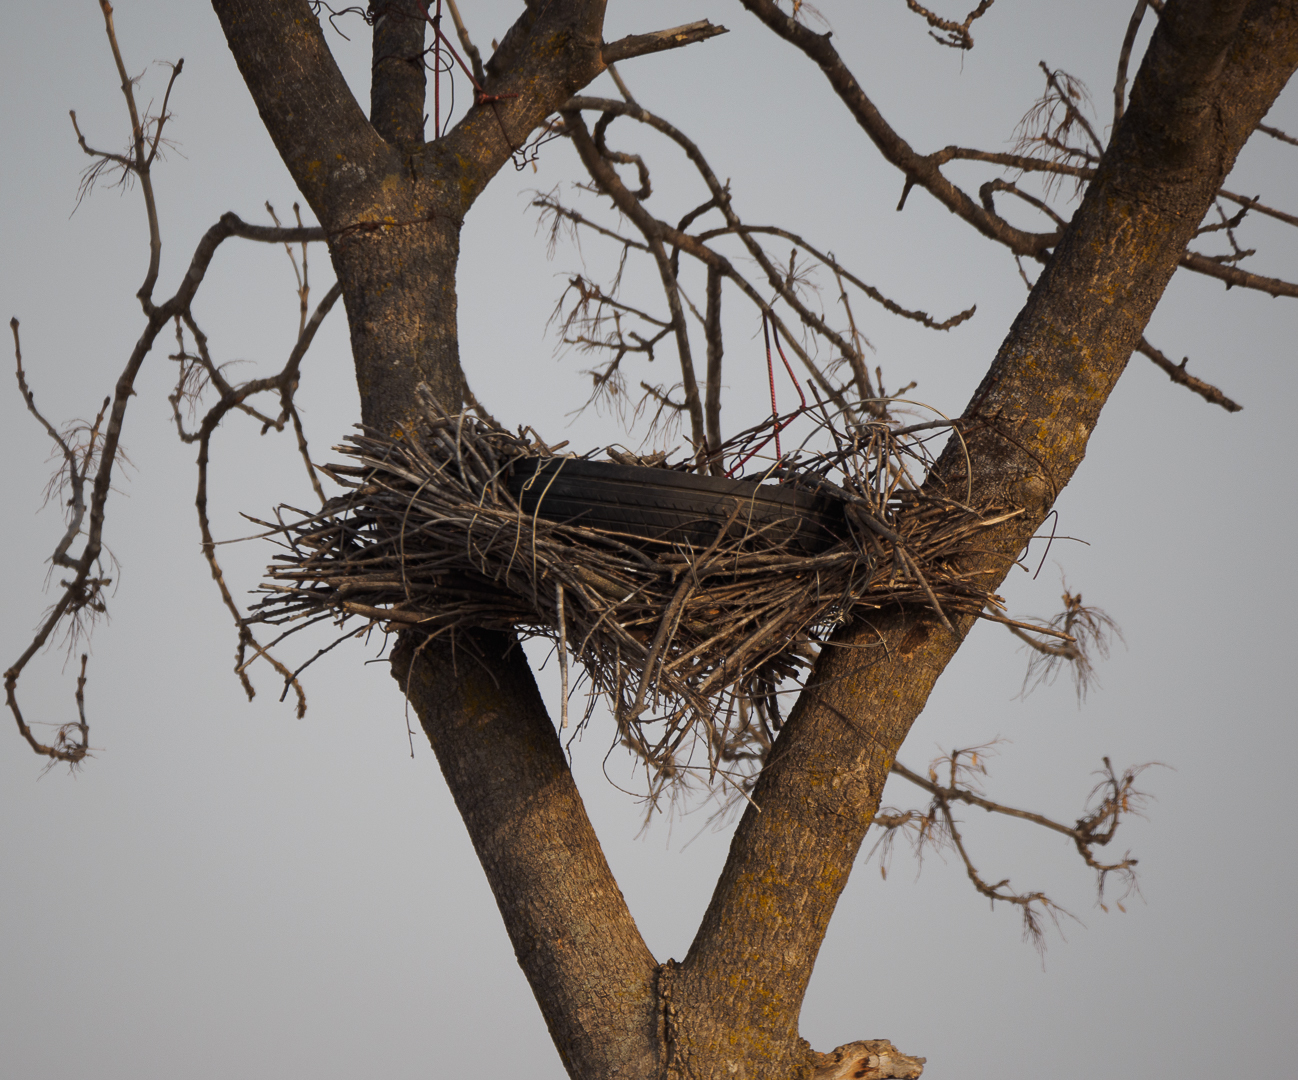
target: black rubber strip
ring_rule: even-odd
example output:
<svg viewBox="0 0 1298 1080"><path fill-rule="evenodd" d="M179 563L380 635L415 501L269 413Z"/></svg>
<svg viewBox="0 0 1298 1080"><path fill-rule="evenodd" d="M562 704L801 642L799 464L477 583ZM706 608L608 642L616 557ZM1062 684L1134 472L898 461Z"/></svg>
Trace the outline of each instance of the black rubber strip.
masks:
<svg viewBox="0 0 1298 1080"><path fill-rule="evenodd" d="M738 505L740 511L730 530L732 537L760 531L762 545L782 545L793 554L814 554L831 546L846 532L841 503L829 496L793 487L685 473L660 468L627 466L606 462L552 458L520 460L508 480L508 487L526 513L560 523L575 524L660 543L704 547L710 545Z"/></svg>

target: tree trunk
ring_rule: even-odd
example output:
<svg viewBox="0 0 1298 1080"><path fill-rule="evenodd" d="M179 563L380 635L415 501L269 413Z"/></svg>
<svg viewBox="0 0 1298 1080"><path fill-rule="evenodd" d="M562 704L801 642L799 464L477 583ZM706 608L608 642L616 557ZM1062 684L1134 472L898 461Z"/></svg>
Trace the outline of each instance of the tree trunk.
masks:
<svg viewBox="0 0 1298 1080"><path fill-rule="evenodd" d="M926 614L902 614L849 628L827 649L775 745L737 832L712 900L685 961L656 967L609 871L520 648L505 635L467 632L451 645L405 637L393 657L393 671L421 719L486 872L519 959L570 1075L579 1078L771 1078L917 1074L878 1043L852 1044L835 1057L814 1054L798 1034L798 1013L826 928L878 803L895 754L959 642ZM960 422L973 471L956 449L944 456L934 478L977 503L1010 503L1027 511L986 538L988 551L970 563L994 589L1080 463L1100 410L1236 154L1298 64L1296 0L1169 0L1119 129L1079 210ZM344 84L305 0L213 0L234 56L287 166L325 229L346 304L365 424L393 432L412 415L415 387L423 381L451 408L464 400L455 324L455 272L461 221L477 194L534 127L599 72L603 4L592 0L533 2L487 65L489 92L519 95L477 107L437 143L421 142L422 86L402 57L417 46L410 24L376 34L374 117L367 122ZM747 8L822 67L836 93L867 127L859 90L828 40L789 19L771 0L742 0Z"/></svg>
<svg viewBox="0 0 1298 1080"><path fill-rule="evenodd" d="M419 716L486 873L518 958L569 1073L574 1077L647 1078L658 1075L659 1060L654 960L639 934L588 819L554 727L546 713L521 649L506 634L461 634L454 652L440 640L423 649L407 634L393 656L393 671Z"/></svg>

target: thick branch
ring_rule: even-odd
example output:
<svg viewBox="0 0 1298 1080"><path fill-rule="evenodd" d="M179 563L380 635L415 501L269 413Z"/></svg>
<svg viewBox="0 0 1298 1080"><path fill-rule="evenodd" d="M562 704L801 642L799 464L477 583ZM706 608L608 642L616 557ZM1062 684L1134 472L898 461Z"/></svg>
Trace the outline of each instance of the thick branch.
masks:
<svg viewBox="0 0 1298 1080"><path fill-rule="evenodd" d="M371 6L373 18L370 120L376 132L389 143L408 150L423 143L426 76L423 52L426 21L419 0L382 0Z"/></svg>
<svg viewBox="0 0 1298 1080"><path fill-rule="evenodd" d="M533 678L517 643L502 634L462 634L454 650L445 640L427 641L407 634L393 657L393 673L417 711L488 878L518 958L573 1077L651 1076L658 1061L654 960L640 936L600 848L572 778L554 727L544 712Z"/></svg>
<svg viewBox="0 0 1298 1080"><path fill-rule="evenodd" d="M464 214L493 175L526 143L527 137L568 99L606 69L601 46L605 0L552 0L544 4L530 5L506 35L497 54L486 64L485 94L454 129L435 145L437 152L424 160L424 176L433 181L443 181L449 168L457 175L455 213Z"/></svg>
<svg viewBox="0 0 1298 1080"><path fill-rule="evenodd" d="M359 218L366 205L369 185L399 159L369 124L330 53L320 26L306 0L285 0L274 5L250 0L212 0L237 65L279 154L317 217L328 228Z"/></svg>
<svg viewBox="0 0 1298 1080"><path fill-rule="evenodd" d="M966 564L984 588L994 588L1080 463L1087 440L1151 313L1236 155L1298 65L1298 3L1272 2L1245 3L1168 4L1133 89L1130 106L1081 205L968 409L961 427L974 472L967 476L961 451L943 456L928 483L970 486L975 504L1010 503L1026 511L985 534L988 551ZM767 1031L774 1041L792 1035L811 966L899 746L960 642L925 616L900 616L849 628L823 652L810 682L774 747L746 811L734 837L729 858L681 975L690 999L721 1022ZM811 42L766 0L743 0L782 34L828 62L830 77L845 85L822 39Z"/></svg>

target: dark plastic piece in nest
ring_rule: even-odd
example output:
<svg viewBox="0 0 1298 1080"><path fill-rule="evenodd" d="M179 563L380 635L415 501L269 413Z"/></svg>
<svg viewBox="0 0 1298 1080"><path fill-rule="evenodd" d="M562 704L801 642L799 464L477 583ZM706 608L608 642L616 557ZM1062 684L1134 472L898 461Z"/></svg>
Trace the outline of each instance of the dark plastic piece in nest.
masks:
<svg viewBox="0 0 1298 1080"><path fill-rule="evenodd" d="M681 472L677 470L574 459L521 459L514 464L507 486L525 513L558 523L591 528L647 542L646 547L681 545L705 548L717 540L719 531L730 523L723 541L759 537L763 543L795 554L816 555L849 537L841 499L806 488Z"/></svg>

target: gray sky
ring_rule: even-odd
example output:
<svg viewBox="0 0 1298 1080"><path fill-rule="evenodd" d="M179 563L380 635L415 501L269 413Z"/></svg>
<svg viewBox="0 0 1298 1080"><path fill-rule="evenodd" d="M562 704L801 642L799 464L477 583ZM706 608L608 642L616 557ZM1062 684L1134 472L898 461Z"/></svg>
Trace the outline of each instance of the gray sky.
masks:
<svg viewBox="0 0 1298 1080"><path fill-rule="evenodd" d="M1116 617L1125 635L1080 711L1065 681L1016 701L1026 660L1000 628L979 627L944 676L900 757L917 769L942 748L1006 737L987 789L995 797L1073 821L1101 763L1166 762L1146 778L1158 801L1118 839L1141 859L1143 897L1107 914L1094 907L1092 880L1065 844L1014 822L969 818L968 836L982 871L1050 894L1079 917L1051 936L1045 964L1021 941L1015 912L986 907L955 863L896 856L886 883L863 858L834 918L804 1009L802 1031L817 1049L880 1036L929 1059L930 1078L1283 1075L1298 988L1291 764L1298 752L1293 695L1295 390L1295 305L1177 275L1148 331L1152 342L1246 406L1232 417L1192 396L1137 356L1106 409L1080 473L1059 500L1060 531L1087 542L1056 545L1036 582L1016 571L1004 591L1018 614L1050 614L1061 579ZM192 449L176 442L166 399L174 372L167 339L146 364L123 436L132 463L110 504L106 537L121 566L120 587L94 640L87 692L96 756L77 777L42 769L10 725L0 743L0 1073L35 1080L457 1075L499 1059L544 1079L563 1074L430 750L418 736L411 760L401 698L373 645L342 648L308 675L309 715L299 722L265 670L249 706L230 671L235 636L198 552ZM961 410L1025 296L1012 259L917 192L897 215L900 180L855 129L818 75L731 3L611 4L608 37L708 17L733 31L705 45L627 64L623 72L643 105L675 121L702 146L749 219L777 221L824 245L902 304L946 315L977 302L978 316L950 334L933 334L858 304L885 379L949 414ZM82 157L66 115L74 107L90 142L116 150L128 130L96 3L0 6L0 315L20 317L27 375L45 413L57 422L93 415L144 323L134 298L147 257L139 192L96 191L73 216ZM1040 87L1039 59L1085 79L1105 117L1128 3L1001 2L976 27L977 48L965 56L935 45L900 0L823 2L836 42L888 118L917 147L1004 146ZM555 142L533 170L502 172L466 222L460 283L461 350L473 388L506 424L529 423L584 450L617 437L610 417L568 415L585 394L580 358L556 356L544 326L567 271L607 259L594 242L547 257L526 194L579 178L571 149ZM205 4L121 0L116 19L129 70L185 56L173 102L176 149L157 176L165 249L159 293L171 294L201 232L228 209L260 222L267 198L285 215L296 198ZM578 780L616 875L656 957L684 955L729 842L698 814L640 832L642 809L600 774L612 729L598 723L573 750ZM42 435L12 387L0 399L4 459L0 650L9 665L47 605L45 560L62 530L56 507L38 512L51 465ZM282 249L224 245L195 306L217 354L243 379L282 364L297 326L291 272ZM310 499L290 442L231 418L215 442L213 522L223 538L248 531L238 514ZM357 404L340 305L308 356L301 396L316 460L356 422ZM1295 211L1294 149L1256 136L1229 185ZM764 363L736 304L730 304L730 430L760 418ZM57 723L72 718L74 671L56 650L37 658L20 684L28 717ZM660 209L702 201L672 186L689 178L665 150L615 126L616 136L651 153ZM1254 270L1294 277L1296 237L1249 223ZM270 549L253 543L224 548L227 575L241 595L253 587ZM365 28L353 18L331 42L364 101ZM509 24L514 4L464 2L465 17L483 48ZM1298 95L1290 89L1269 122L1298 130ZM332 280L320 248L314 253L315 296ZM150 67L141 94L160 96L166 76Z"/></svg>

